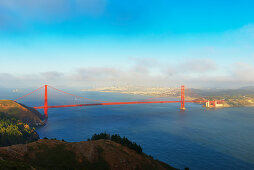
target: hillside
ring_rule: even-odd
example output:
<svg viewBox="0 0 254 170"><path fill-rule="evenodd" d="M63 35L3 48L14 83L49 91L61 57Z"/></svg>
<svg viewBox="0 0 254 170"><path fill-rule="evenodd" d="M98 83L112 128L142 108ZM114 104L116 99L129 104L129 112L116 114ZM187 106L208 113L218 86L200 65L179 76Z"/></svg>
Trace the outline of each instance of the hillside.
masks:
<svg viewBox="0 0 254 170"><path fill-rule="evenodd" d="M22 144L31 142L35 141L39 139L39 136L35 130L35 128L31 128L28 124L22 122L16 118L14 117L0 112L0 146L7 146L17 144Z"/></svg>
<svg viewBox="0 0 254 170"><path fill-rule="evenodd" d="M95 169L129 170L144 169L158 170L175 169L166 164L156 160L148 156L143 153L139 154L135 151L112 141L106 140L102 140L79 142L72 142L72 143L56 140L43 139L27 144L22 144L5 147L0 147L0 168L3 169L13 168L36 169Z"/></svg>
<svg viewBox="0 0 254 170"><path fill-rule="evenodd" d="M5 114L13 116L20 120L24 123L26 123L30 125L31 126L37 126L42 125L44 124L43 119L44 119L42 115L36 110L20 104L14 101L10 100L0 100L0 112L5 113Z"/></svg>

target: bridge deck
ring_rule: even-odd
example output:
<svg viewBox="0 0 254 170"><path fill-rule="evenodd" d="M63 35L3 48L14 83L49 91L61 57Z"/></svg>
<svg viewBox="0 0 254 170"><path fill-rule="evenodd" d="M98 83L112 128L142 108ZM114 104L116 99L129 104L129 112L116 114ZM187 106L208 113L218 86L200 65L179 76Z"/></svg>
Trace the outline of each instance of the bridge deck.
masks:
<svg viewBox="0 0 254 170"><path fill-rule="evenodd" d="M51 106L47 106L47 108L56 108L73 107L77 107L88 106L92 106L109 105L119 105L136 104L140 104L157 103L180 103L183 101L146 101L144 102L113 102L101 103L87 104L83 104L67 105L59 105ZM201 103L206 102L208 101L184 101L186 103ZM32 107L35 109L43 109L46 107L42 106L37 106L39 107Z"/></svg>

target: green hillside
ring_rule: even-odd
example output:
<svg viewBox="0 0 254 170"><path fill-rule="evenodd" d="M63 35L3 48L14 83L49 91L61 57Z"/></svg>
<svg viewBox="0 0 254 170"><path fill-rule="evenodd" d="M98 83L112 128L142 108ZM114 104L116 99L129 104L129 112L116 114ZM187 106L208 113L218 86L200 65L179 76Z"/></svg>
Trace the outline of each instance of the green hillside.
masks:
<svg viewBox="0 0 254 170"><path fill-rule="evenodd" d="M35 141L39 139L39 137L34 128L32 128L27 124L22 122L16 118L12 116L8 115L4 113L0 113L0 146L7 146L17 144L21 144Z"/></svg>

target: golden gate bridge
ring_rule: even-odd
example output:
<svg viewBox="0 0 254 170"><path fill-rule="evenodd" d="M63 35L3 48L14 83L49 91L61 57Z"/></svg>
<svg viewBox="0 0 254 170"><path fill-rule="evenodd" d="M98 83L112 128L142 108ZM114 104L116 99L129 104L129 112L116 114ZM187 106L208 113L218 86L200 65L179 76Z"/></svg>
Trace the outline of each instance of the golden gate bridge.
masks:
<svg viewBox="0 0 254 170"><path fill-rule="evenodd" d="M122 105L141 104L161 103L180 103L181 105L180 109L183 110L185 110L185 103L202 103L209 102L212 104L216 102L214 101L210 101L204 100L206 101L189 100L185 100L185 87L183 84L181 87L181 96L180 100L173 101L169 100L163 101L162 100L156 101L146 101L150 99L146 99L139 101L119 102L111 102L107 101L95 100L83 97L78 96L64 91L48 85L43 85L43 86L25 95L14 100L16 102L23 98L24 98L32 94L41 89L44 89L44 104L45 105L32 107L32 108L37 109L44 109L44 114L47 119L48 115L48 109L55 108L75 107L94 106L113 105ZM57 91L71 96L76 98L80 98L95 102L95 103L72 104L58 105L48 105L48 89L50 88Z"/></svg>

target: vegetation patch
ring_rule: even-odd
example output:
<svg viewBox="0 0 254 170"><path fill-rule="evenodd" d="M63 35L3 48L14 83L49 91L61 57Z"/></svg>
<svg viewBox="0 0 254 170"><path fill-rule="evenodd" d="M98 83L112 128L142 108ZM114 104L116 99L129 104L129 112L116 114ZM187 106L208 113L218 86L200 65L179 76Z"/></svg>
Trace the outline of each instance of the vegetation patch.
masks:
<svg viewBox="0 0 254 170"><path fill-rule="evenodd" d="M13 170L11 169L16 170L18 169L19 170L25 170L32 169L30 165L27 164L22 162L12 161L0 160L0 169L7 170L7 169L9 170Z"/></svg>
<svg viewBox="0 0 254 170"><path fill-rule="evenodd" d="M34 128L29 128L31 127L27 124L22 122L16 118L12 116L8 115L4 113L0 113L0 146L7 146L17 144L22 144L31 142L35 141L39 139L39 137Z"/></svg>
<svg viewBox="0 0 254 170"><path fill-rule="evenodd" d="M91 139L88 139L88 141L93 140L97 140L104 139L113 141L129 148L134 150L138 153L142 153L142 149L140 145L136 144L136 143L129 140L128 138L124 137L120 137L120 135L116 134L112 135L105 133L101 133L99 134L94 134Z"/></svg>
<svg viewBox="0 0 254 170"><path fill-rule="evenodd" d="M43 119L45 118L36 110L32 108L28 107L24 105L11 100L0 100L0 112L4 113L7 115L13 116L20 120L24 123L26 123L34 127L42 125L44 125Z"/></svg>
<svg viewBox="0 0 254 170"><path fill-rule="evenodd" d="M85 167L85 169L91 170L89 169L100 170L110 170L110 166L109 165L104 159L102 155L103 151L104 152L103 148L102 148L98 146L97 149L97 151L99 155L99 157L97 161L92 163L86 160L83 162L83 166Z"/></svg>
<svg viewBox="0 0 254 170"><path fill-rule="evenodd" d="M40 144L36 150L35 149L35 152L33 148L29 148L29 151L34 151L35 153L35 159L29 159L29 152L26 156L27 160L31 160L31 162L30 163L37 166L45 168L49 168L54 167L59 169L63 168L72 169L72 167L76 167L78 164L75 158L75 154L71 151L66 150L65 145L63 144L58 144L52 147L51 147L46 144Z"/></svg>

